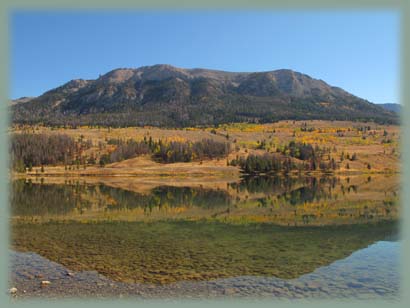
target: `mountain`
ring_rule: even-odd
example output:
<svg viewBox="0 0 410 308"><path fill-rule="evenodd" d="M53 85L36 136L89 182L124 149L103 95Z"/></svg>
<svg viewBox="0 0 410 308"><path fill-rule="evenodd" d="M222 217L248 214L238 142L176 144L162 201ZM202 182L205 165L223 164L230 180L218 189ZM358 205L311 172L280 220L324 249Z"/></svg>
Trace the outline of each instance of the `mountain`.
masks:
<svg viewBox="0 0 410 308"><path fill-rule="evenodd" d="M9 101L9 104L12 105L18 104L20 103L24 103L29 101L35 98L36 97L20 97L20 98L13 100Z"/></svg>
<svg viewBox="0 0 410 308"><path fill-rule="evenodd" d="M390 103L386 103L384 104L380 104L378 105L385 109L396 113L400 113L402 109L401 106L402 108L401 104Z"/></svg>
<svg viewBox="0 0 410 308"><path fill-rule="evenodd" d="M27 124L42 123L48 125L65 125L141 126L145 125L175 127L202 125L211 125L230 122L271 122L285 119L304 120L313 119L336 120L354 120L375 121L381 123L398 123L398 115L338 88L304 74L284 69L264 72L246 73L229 72L204 69L184 69L166 65L153 65L134 69L122 68L111 71L95 80L76 79L27 101L16 103L11 106L13 123Z"/></svg>

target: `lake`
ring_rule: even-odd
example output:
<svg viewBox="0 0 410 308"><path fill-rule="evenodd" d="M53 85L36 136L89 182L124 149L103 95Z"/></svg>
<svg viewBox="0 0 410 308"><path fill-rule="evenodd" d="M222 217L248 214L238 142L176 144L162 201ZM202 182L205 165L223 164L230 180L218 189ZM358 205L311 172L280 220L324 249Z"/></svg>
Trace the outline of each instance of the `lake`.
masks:
<svg viewBox="0 0 410 308"><path fill-rule="evenodd" d="M44 178L19 179L11 182L11 238L12 274L10 283L26 290L28 296L98 296L177 297L192 296L196 297L233 296L292 298L331 297L380 298L393 299L399 297L399 249L397 220L399 207L397 176L366 175L345 177L248 177L236 182L169 181L141 181L130 178L62 178L58 179ZM44 277L52 284L42 289L39 284Z"/></svg>

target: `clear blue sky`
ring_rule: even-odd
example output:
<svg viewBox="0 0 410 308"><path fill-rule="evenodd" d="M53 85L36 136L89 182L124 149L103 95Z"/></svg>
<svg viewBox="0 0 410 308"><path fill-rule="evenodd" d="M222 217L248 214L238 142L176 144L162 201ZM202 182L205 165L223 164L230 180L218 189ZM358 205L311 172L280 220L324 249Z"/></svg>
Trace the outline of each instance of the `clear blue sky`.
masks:
<svg viewBox="0 0 410 308"><path fill-rule="evenodd" d="M399 103L400 15L393 11L251 11L206 11L84 11L15 11L10 15L11 52L11 98L39 95L48 90L76 78L93 79L113 69L121 67L135 67L157 64L167 64L187 68L199 67L231 71L262 71L287 68L302 72L376 103Z"/></svg>

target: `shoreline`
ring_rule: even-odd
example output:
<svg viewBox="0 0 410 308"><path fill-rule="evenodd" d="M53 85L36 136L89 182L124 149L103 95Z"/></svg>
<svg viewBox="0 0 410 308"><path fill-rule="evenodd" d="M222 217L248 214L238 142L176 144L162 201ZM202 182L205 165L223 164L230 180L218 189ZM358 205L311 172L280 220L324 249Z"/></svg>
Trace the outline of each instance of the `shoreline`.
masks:
<svg viewBox="0 0 410 308"><path fill-rule="evenodd" d="M314 177L319 176L327 176L376 175L399 175L403 173L399 170L393 170L385 171L375 170L377 171L360 170L328 172L320 171L306 171L300 172L296 171L287 173L243 173L239 168L237 171L233 170L228 170L232 172L226 172L226 170L220 170L220 172L210 171L193 172L183 171L182 172L174 171L165 172L163 171L158 173L152 172L151 173L134 171L123 172L107 168L103 168L102 172L90 172L79 171L77 172L58 172L24 173L12 172L10 177L13 179L27 177L31 178L52 177L64 177L68 178L83 177L139 177L143 178L156 177L183 178L213 177L218 178L235 176L238 180L245 177L254 177L295 176L310 176ZM56 166L52 166L52 168L56 168Z"/></svg>
<svg viewBox="0 0 410 308"><path fill-rule="evenodd" d="M235 298L258 300L276 300L303 299L309 300L326 299L382 299L399 300L399 278L394 261L384 265L381 273L377 274L374 281L368 282L359 280L364 269L359 264L369 262L368 258L377 258L374 253L379 249L378 242L368 247L357 251L345 259L338 260L329 265L320 267L312 272L293 279L282 279L274 277L252 276L242 276L204 281L180 281L175 283L159 285L144 283L128 283L114 281L95 271L86 271L74 272L33 252L27 252L9 251L11 261L10 270L9 287L18 289L15 293L10 295L13 301L18 301L36 298L58 299L65 298L116 298L140 300L195 299L211 300ZM361 270L353 270L344 278L332 279L344 268L343 264L353 264ZM394 270L395 276L390 282L383 279L383 272ZM396 250L400 248L398 242L379 242L388 244ZM50 281L49 285L42 285L42 281Z"/></svg>

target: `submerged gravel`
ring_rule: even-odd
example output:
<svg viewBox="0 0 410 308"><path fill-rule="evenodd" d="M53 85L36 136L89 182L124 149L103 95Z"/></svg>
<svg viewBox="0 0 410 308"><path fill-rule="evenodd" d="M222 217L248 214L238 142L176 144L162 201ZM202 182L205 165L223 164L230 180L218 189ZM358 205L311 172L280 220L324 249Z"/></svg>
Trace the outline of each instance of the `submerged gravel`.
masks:
<svg viewBox="0 0 410 308"><path fill-rule="evenodd" d="M270 299L334 299L338 298L353 299L373 299L398 300L400 294L399 286L400 282L398 262L398 257L400 244L396 242L379 242L354 253L346 259L337 261L328 266L322 267L309 274L304 275L296 279L285 280L272 277L259 277L245 276L207 281L184 281L162 285L154 285L138 283L128 283L113 281L95 271L73 272L58 263L52 262L35 253L10 252L11 258L9 295L15 298L115 298L164 299L174 298L191 299L235 298Z"/></svg>

